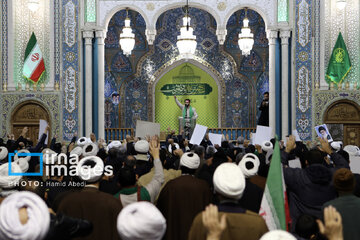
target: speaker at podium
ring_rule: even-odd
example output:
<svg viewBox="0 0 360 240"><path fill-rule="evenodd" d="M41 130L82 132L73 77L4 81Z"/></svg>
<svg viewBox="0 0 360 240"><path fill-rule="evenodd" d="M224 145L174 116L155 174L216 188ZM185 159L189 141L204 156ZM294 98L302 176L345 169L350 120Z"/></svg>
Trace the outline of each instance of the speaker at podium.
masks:
<svg viewBox="0 0 360 240"><path fill-rule="evenodd" d="M196 119L194 118L188 118L178 117L179 123L179 134L181 134L182 132L183 138L190 140L192 134L196 124Z"/></svg>

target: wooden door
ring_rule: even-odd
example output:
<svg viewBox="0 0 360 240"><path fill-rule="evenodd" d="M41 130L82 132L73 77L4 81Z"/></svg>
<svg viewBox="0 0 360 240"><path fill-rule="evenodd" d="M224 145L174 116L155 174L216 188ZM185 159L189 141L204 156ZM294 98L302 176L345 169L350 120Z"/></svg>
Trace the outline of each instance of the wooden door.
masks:
<svg viewBox="0 0 360 240"><path fill-rule="evenodd" d="M39 123L40 119L46 120L49 124L51 126L50 118L48 113L43 106L38 103L33 101L29 101L22 104L15 109L12 114L12 121L11 119L12 127L12 131L15 136L15 140L19 137L24 127L28 127L29 129L28 133L26 137L33 141L34 145L38 142L39 134Z"/></svg>
<svg viewBox="0 0 360 240"><path fill-rule="evenodd" d="M347 100L340 100L330 105L326 111L324 115L324 123L329 124L338 125L342 125L343 131L343 137L342 142L343 140L344 145L355 145L360 146L360 107L354 102Z"/></svg>
<svg viewBox="0 0 360 240"><path fill-rule="evenodd" d="M353 145L360 146L360 125L352 125L348 124L350 125L344 125L344 145Z"/></svg>

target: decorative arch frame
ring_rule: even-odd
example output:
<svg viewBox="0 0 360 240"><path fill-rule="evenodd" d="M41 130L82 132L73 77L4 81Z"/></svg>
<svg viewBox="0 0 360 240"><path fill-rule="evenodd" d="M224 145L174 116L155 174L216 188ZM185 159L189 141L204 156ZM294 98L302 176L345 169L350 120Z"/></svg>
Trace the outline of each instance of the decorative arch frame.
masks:
<svg viewBox="0 0 360 240"><path fill-rule="evenodd" d="M54 121L54 118L46 105L36 99L25 99L21 101L13 106L10 110L10 118L8 118L7 123L7 129L12 129L11 123L13 119L15 113L24 106L28 104L34 104L38 105L45 110L49 118L49 122L51 129Z"/></svg>
<svg viewBox="0 0 360 240"><path fill-rule="evenodd" d="M359 105L354 101L347 99L341 99L343 100L338 100L333 102L325 108L323 115L323 122L329 121L328 116L329 110L331 110L335 105L340 104L345 104L353 106L357 111L359 115L360 113L360 105ZM358 121L359 119L355 119ZM360 116L358 117L360 118Z"/></svg>
<svg viewBox="0 0 360 240"><path fill-rule="evenodd" d="M175 61L169 61L165 64L154 74L154 78L149 82L148 87L149 99L148 104L148 118L155 122L155 89L158 82L165 74L180 65L184 63L190 63L201 69L211 76L215 81L217 85L218 89L218 127L225 125L226 112L224 107L225 105L225 96L226 88L224 79L221 76L211 65L200 59L179 59Z"/></svg>

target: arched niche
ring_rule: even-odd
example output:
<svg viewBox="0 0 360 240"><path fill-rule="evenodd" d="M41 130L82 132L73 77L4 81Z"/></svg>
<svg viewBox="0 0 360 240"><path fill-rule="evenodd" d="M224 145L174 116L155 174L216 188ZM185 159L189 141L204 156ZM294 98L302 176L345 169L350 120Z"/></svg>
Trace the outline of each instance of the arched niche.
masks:
<svg viewBox="0 0 360 240"><path fill-rule="evenodd" d="M29 100L22 103L15 107L11 114L11 126L12 132L15 136L15 140L19 137L24 127L28 127L29 130L26 137L30 138L35 145L38 141L39 131L39 123L40 119L46 120L51 127L51 120L49 112L46 109L41 103L33 100Z"/></svg>
<svg viewBox="0 0 360 240"><path fill-rule="evenodd" d="M169 126L173 129L178 129L178 117L181 116L181 111L176 104L173 96L176 95L179 101L183 104L183 101L188 98L191 100L191 105L196 108L196 111L199 116L196 123L214 128L218 127L220 121L219 97L222 91L218 81L214 75L209 73L208 69L199 66L199 64L193 64L189 62L179 62L177 64L173 64L171 69L169 69L157 80L153 86L153 95L156 101L153 101L154 113L154 121L160 123L163 131Z"/></svg>
<svg viewBox="0 0 360 240"><path fill-rule="evenodd" d="M331 129L333 127L335 132L337 128L343 133L343 141L345 145L351 144L354 145L360 145L360 106L354 102L349 100L341 100L333 103L327 108L324 114L323 119L324 123L330 126L330 133L332 132ZM340 138L335 140L341 140Z"/></svg>

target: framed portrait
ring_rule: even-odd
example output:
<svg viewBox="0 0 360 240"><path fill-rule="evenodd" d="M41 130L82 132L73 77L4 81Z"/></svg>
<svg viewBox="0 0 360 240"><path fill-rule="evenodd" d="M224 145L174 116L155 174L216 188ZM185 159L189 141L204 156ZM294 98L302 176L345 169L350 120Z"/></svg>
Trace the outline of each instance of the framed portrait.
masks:
<svg viewBox="0 0 360 240"><path fill-rule="evenodd" d="M315 127L315 130L317 134L317 136L328 140L328 142L332 142L333 140L329 131L326 125L327 124L321 124L323 125L319 125Z"/></svg>

